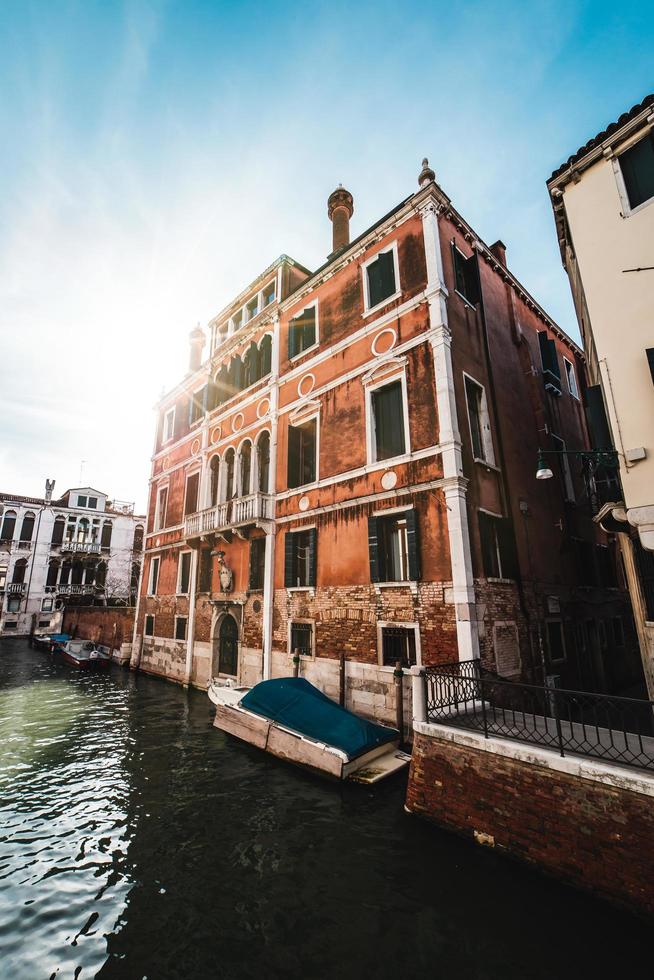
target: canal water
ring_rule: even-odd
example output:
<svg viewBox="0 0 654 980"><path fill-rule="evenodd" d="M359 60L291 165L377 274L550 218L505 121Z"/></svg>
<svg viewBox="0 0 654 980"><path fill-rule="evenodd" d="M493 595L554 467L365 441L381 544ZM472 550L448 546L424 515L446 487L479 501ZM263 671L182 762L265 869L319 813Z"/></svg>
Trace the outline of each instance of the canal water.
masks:
<svg viewBox="0 0 654 980"><path fill-rule="evenodd" d="M0 641L0 977L7 980L90 978L137 980L195 980L253 978L461 978L465 980L557 980L628 976L651 963L651 938L644 923L403 813L403 781L373 789L329 784L275 760L214 730L207 696L113 667L108 676L84 676L17 640Z"/></svg>

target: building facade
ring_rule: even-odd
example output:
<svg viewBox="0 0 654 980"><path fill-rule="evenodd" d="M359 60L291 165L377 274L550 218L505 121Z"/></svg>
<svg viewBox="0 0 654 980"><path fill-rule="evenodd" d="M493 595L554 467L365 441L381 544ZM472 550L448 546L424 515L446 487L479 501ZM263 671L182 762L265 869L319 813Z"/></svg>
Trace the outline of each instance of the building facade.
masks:
<svg viewBox="0 0 654 980"><path fill-rule="evenodd" d="M620 479L612 482L599 502L597 520L619 534L650 695L654 699L654 331L651 312L654 305L654 95L650 95L573 154L548 180L564 267L568 273L585 348L590 383L586 399L594 445L598 448L616 448Z"/></svg>
<svg viewBox="0 0 654 980"><path fill-rule="evenodd" d="M136 601L144 540L145 518L135 515L133 505L109 500L107 495L88 487L69 489L58 499L51 499L55 481L47 481L44 498L35 498L0 492L0 635L26 635L35 630L57 630L61 625L64 607L74 605L127 605Z"/></svg>
<svg viewBox="0 0 654 980"><path fill-rule="evenodd" d="M209 349L203 359L204 332L193 330L189 373L160 403L150 489L145 559L133 650L133 666L203 688L213 676L233 677L243 684L290 673L293 650L299 652L301 673L331 695L339 695L339 659L344 654L348 705L367 715L390 721L395 718L394 667L477 658L510 678L562 675L567 683L615 690L633 669L633 629L611 541L594 523L585 503L586 487L571 464L546 486L536 481L537 453L545 438L572 445L588 444L580 393L584 380L584 355L508 271L503 243L486 246L452 205L425 161L418 190L352 242L348 233L354 199L340 186L328 199L334 246L325 264L313 273L283 255L209 324Z"/></svg>

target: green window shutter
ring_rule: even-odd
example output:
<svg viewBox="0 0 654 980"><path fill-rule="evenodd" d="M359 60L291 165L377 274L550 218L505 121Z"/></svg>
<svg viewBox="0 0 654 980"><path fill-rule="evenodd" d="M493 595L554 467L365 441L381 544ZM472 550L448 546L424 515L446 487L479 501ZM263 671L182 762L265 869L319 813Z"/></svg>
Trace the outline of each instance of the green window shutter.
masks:
<svg viewBox="0 0 654 980"><path fill-rule="evenodd" d="M313 528L308 530L309 540L309 547L310 551L309 558L308 585L312 587L316 587L317 567L317 528Z"/></svg>
<svg viewBox="0 0 654 980"><path fill-rule="evenodd" d="M289 324L288 341L288 357L291 358L295 356L297 352L297 330L295 320L291 320Z"/></svg>
<svg viewBox="0 0 654 980"><path fill-rule="evenodd" d="M586 399L586 414L593 448L600 449L607 449L614 448L606 412L602 391L600 385L588 386L585 393Z"/></svg>
<svg viewBox="0 0 654 980"><path fill-rule="evenodd" d="M373 308L396 291L393 250L389 251L381 253L376 260L369 265L366 270L368 277L369 305Z"/></svg>
<svg viewBox="0 0 654 980"><path fill-rule="evenodd" d="M295 584L295 548L294 533L286 531L285 540L285 573L284 577L285 587L293 587Z"/></svg>
<svg viewBox="0 0 654 980"><path fill-rule="evenodd" d="M406 512L407 532L407 542L409 575L409 579L413 581L418 581L421 577L420 558L419 535L419 529L416 510L412 509Z"/></svg>
<svg viewBox="0 0 654 980"><path fill-rule="evenodd" d="M288 430L287 472L287 484L290 489L301 485L300 470L300 431L299 427L289 425Z"/></svg>
<svg viewBox="0 0 654 980"><path fill-rule="evenodd" d="M259 356L260 360L260 372L259 377L266 377L271 371L272 339L269 334L262 339Z"/></svg>
<svg viewBox="0 0 654 980"><path fill-rule="evenodd" d="M371 582L376 582L380 581L380 574L379 561L380 557L379 548L379 522L378 518L372 516L368 518L368 541L369 553L370 575Z"/></svg>
<svg viewBox="0 0 654 980"><path fill-rule="evenodd" d="M382 460L404 454L406 450L404 434L404 421L402 387L401 382L397 381L376 390L372 394L375 434L376 460Z"/></svg>

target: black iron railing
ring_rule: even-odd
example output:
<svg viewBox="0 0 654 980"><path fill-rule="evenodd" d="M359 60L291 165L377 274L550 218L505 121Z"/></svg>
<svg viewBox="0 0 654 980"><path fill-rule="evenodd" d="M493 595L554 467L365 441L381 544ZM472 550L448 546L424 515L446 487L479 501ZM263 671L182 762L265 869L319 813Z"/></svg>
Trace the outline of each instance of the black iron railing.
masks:
<svg viewBox="0 0 654 980"><path fill-rule="evenodd" d="M512 682L482 667L479 659L424 668L427 688L427 720L481 732L485 737L497 736L535 744L557 751L560 755L577 754L654 771L654 702Z"/></svg>

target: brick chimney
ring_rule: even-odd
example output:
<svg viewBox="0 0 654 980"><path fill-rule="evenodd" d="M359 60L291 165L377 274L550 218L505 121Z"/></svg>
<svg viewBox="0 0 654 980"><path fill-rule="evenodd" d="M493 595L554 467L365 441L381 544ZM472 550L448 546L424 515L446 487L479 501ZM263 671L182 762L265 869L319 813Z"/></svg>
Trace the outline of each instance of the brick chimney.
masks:
<svg viewBox="0 0 654 980"><path fill-rule="evenodd" d="M496 242L489 246L489 249L497 260L502 266L506 267L506 247L501 240L497 240Z"/></svg>
<svg viewBox="0 0 654 980"><path fill-rule="evenodd" d="M205 335L199 324L189 334L190 351L189 358L189 371L194 372L200 368L202 361L202 353L205 343Z"/></svg>
<svg viewBox="0 0 654 980"><path fill-rule="evenodd" d="M337 188L328 198L328 215L333 225L333 249L330 258L345 248L350 243L349 222L354 210L352 195L340 183Z"/></svg>

